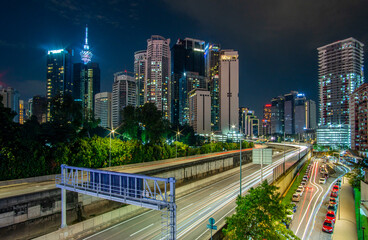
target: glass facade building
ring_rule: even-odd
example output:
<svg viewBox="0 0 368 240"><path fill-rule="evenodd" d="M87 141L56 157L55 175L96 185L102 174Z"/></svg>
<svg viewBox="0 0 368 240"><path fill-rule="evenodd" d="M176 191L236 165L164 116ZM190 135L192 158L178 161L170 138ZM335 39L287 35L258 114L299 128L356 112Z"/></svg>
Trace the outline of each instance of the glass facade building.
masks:
<svg viewBox="0 0 368 240"><path fill-rule="evenodd" d="M351 143L350 136L350 129L349 125L343 124L345 125L331 125L321 126L317 129L317 140L319 145L332 147L333 149L346 148L350 148Z"/></svg>
<svg viewBox="0 0 368 240"><path fill-rule="evenodd" d="M145 85L145 102L150 102L155 104L158 109L162 112L163 118L170 121L171 119L171 90L170 86L171 80L171 62L170 39L165 39L164 37L156 35L152 35L150 39L147 40L147 59Z"/></svg>
<svg viewBox="0 0 368 240"><path fill-rule="evenodd" d="M146 70L147 58L147 54L146 50L142 50L134 53L134 69L138 90L138 104L137 102L138 107L143 107L144 103L145 80Z"/></svg>
<svg viewBox="0 0 368 240"><path fill-rule="evenodd" d="M210 91L211 99L211 125L212 131L220 131L220 91L219 84L220 86L219 72L220 56L220 52L221 48L219 44L207 44L205 48L205 65L206 75L208 82L208 90Z"/></svg>
<svg viewBox="0 0 368 240"><path fill-rule="evenodd" d="M192 84L185 81L191 81L191 79L187 77L191 75L199 79L203 79L206 84L205 75L204 53L205 45L205 41L189 38L179 39L171 49L172 55L172 64L173 68L171 86L171 106L172 122L175 124L184 124L188 123L188 94L193 88L188 88L186 87ZM200 84L199 88L206 88L207 86ZM185 117L182 113L185 107L186 112ZM185 93L182 92L184 89Z"/></svg>
<svg viewBox="0 0 368 240"><path fill-rule="evenodd" d="M72 62L73 50L59 49L57 50L52 50L48 51L47 56L47 70L46 77L47 81L46 88L46 95L48 103L47 108L47 121L50 121L52 117L51 114L51 101L54 97L58 97L60 101L63 101L63 97L68 94L72 95L73 86L72 75Z"/></svg>
<svg viewBox="0 0 368 240"><path fill-rule="evenodd" d="M326 134L329 129L331 132L331 141L327 143L324 139L320 139L321 135L317 132L317 143L323 145L333 144L334 146L343 145L348 141L350 146L350 135L345 139L335 137L337 129L336 128L331 128L328 126L342 126L341 133L346 131L345 125L349 125L349 96L356 89L364 83L364 70L363 66L364 56L363 48L365 45L353 38L349 38L347 39L338 41L318 48L319 74L319 99L320 97L319 107L320 117L319 126ZM331 142L332 140L340 141L342 142ZM342 137L347 135L341 134Z"/></svg>

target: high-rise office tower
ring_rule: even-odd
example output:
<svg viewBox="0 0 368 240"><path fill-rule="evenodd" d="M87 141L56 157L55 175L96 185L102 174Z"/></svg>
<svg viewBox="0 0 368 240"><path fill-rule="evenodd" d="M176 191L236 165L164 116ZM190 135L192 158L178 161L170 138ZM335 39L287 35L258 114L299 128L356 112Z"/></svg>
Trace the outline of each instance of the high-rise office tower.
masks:
<svg viewBox="0 0 368 240"><path fill-rule="evenodd" d="M125 107L129 105L136 107L138 99L138 92L137 83L135 79L135 74L130 72L124 71L126 72L119 72L114 74L114 79L112 97L112 122L113 128L117 128L122 122L122 112Z"/></svg>
<svg viewBox="0 0 368 240"><path fill-rule="evenodd" d="M222 50L220 54L220 66L219 70L220 78L220 116L221 130L224 135L232 131L232 128L238 129L238 122L239 118L238 114L239 104L239 65L238 52L233 50Z"/></svg>
<svg viewBox="0 0 368 240"><path fill-rule="evenodd" d="M338 41L318 48L319 72L320 114L320 125L337 124L349 124L349 95L364 82L363 64L364 58L364 54L363 50L364 44L353 38L349 38L344 40Z"/></svg>
<svg viewBox="0 0 368 240"><path fill-rule="evenodd" d="M27 111L26 116L27 114L27 119L30 119L32 115L32 108L33 102L33 98L29 98L31 99L28 99L27 104Z"/></svg>
<svg viewBox="0 0 368 240"><path fill-rule="evenodd" d="M220 49L221 49L219 44L207 44L205 48L205 63L206 75L208 82L208 89L211 95L211 125L213 131L220 131L220 111L219 107L220 105L220 101L219 90L220 92L219 83L219 76L220 54Z"/></svg>
<svg viewBox="0 0 368 240"><path fill-rule="evenodd" d="M24 124L25 120L25 109L24 102L23 100L19 100L19 122L20 124Z"/></svg>
<svg viewBox="0 0 368 240"><path fill-rule="evenodd" d="M88 28L86 25L85 40L84 49L80 53L81 59L83 63L75 63L73 71L73 94L74 100L80 102L83 110L83 114L84 118L91 118L94 112L94 96L100 92L100 71L99 64L91 61L93 55L89 47L88 42Z"/></svg>
<svg viewBox="0 0 368 240"><path fill-rule="evenodd" d="M363 66L364 56L363 48L364 44L353 38L338 41L318 48L319 74L319 91L320 103L319 107L320 115L319 127L317 131L317 144L335 146L350 146L349 113L349 96L356 89L363 84L364 80ZM339 137L334 138L338 133Z"/></svg>
<svg viewBox="0 0 368 240"><path fill-rule="evenodd" d="M134 70L138 88L138 106L141 107L145 104L144 98L145 94L144 95L145 89L145 80L146 72L147 56L147 52L146 50L142 50L134 53Z"/></svg>
<svg viewBox="0 0 368 240"><path fill-rule="evenodd" d="M301 93L297 93L294 100L294 134L303 134L307 128L307 118L306 103L306 99L305 94Z"/></svg>
<svg viewBox="0 0 368 240"><path fill-rule="evenodd" d="M179 123L183 125L185 124L189 124L189 93L193 90L198 88L203 89L201 90L206 89L206 81L205 77L200 75L196 72L185 72L183 76L179 79L179 90L180 88L179 95Z"/></svg>
<svg viewBox="0 0 368 240"><path fill-rule="evenodd" d="M47 101L46 97L42 96L34 96L32 99L32 106L31 115L33 115L37 117L37 121L41 124L46 122L47 106Z"/></svg>
<svg viewBox="0 0 368 240"><path fill-rule="evenodd" d="M295 100L297 96L298 92L294 91L292 91L289 93L284 95L284 126L285 134L295 134L295 110L294 112L295 106Z"/></svg>
<svg viewBox="0 0 368 240"><path fill-rule="evenodd" d="M72 79L72 62L73 50L59 49L57 50L49 50L47 56L47 76L46 95L48 103L47 108L47 121L50 121L52 119L51 112L51 100L56 97L62 102L65 95L72 95L73 84Z"/></svg>
<svg viewBox="0 0 368 240"><path fill-rule="evenodd" d="M305 104L306 118L306 129L309 130L315 130L317 127L317 122L316 109L316 105L315 101L311 100L306 100Z"/></svg>
<svg viewBox="0 0 368 240"><path fill-rule="evenodd" d="M157 106L158 110L162 111L163 118L169 120L171 119L171 108L170 110L171 105L170 101L171 93L170 85L171 81L171 63L170 40L163 37L157 35L153 35L150 39L147 40L147 65L146 76L145 83L146 81L145 94L145 102L152 102Z"/></svg>
<svg viewBox="0 0 368 240"><path fill-rule="evenodd" d="M241 125L240 130L244 135L250 138L257 136L259 136L259 119L254 115L254 111L243 107L239 109L240 111L240 115L241 119L240 124Z"/></svg>
<svg viewBox="0 0 368 240"><path fill-rule="evenodd" d="M356 150L360 152L358 153L366 158L368 155L368 111L367 113L368 106L368 83L364 83L351 94L349 100L350 116L351 138L351 146L352 150Z"/></svg>
<svg viewBox="0 0 368 240"><path fill-rule="evenodd" d="M205 70L204 55L205 43L204 41L190 38L178 39L175 45L171 48L172 56L172 63L173 69L171 85L171 90L172 122L175 124L184 124L189 122L187 117L180 116L182 111L184 108L188 109L188 94L192 89L186 89L187 83L188 78L187 77L191 73L196 75L200 78L205 78ZM200 86L200 88L206 88L206 86ZM183 97L183 91L185 92ZM186 115L188 115L188 110Z"/></svg>
<svg viewBox="0 0 368 240"><path fill-rule="evenodd" d="M265 104L263 110L263 118L261 123L260 124L260 129L261 135L270 135L271 133L271 109L272 105L270 104Z"/></svg>
<svg viewBox="0 0 368 240"><path fill-rule="evenodd" d="M283 96L279 96L274 98L271 100L271 134L284 134L284 105L285 101Z"/></svg>
<svg viewBox="0 0 368 240"><path fill-rule="evenodd" d="M246 124L245 120L246 122L246 116L249 110L248 108L244 107L240 107L239 110L239 131L244 134L245 132Z"/></svg>
<svg viewBox="0 0 368 240"><path fill-rule="evenodd" d="M211 108L211 100L209 91L205 89L196 88L189 92L189 125L193 127L194 131L199 134L211 134L211 120L210 116Z"/></svg>
<svg viewBox="0 0 368 240"><path fill-rule="evenodd" d="M103 127L111 129L112 123L112 93L110 92L100 92L102 93L97 93L95 96L95 119L100 119L100 121L99 125Z"/></svg>
<svg viewBox="0 0 368 240"><path fill-rule="evenodd" d="M13 111L17 113L17 117L16 115L13 119L14 122L19 122L19 111L20 113L19 104L19 96L20 98L19 92L15 89L10 87L4 88L0 85L0 94L2 97L2 102L4 106L4 107L9 108Z"/></svg>

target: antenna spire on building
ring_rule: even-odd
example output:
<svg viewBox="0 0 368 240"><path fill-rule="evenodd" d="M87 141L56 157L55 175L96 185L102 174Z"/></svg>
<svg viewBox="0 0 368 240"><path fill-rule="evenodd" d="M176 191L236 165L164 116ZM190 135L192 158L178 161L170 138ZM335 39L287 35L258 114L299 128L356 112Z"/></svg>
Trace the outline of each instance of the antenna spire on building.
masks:
<svg viewBox="0 0 368 240"><path fill-rule="evenodd" d="M92 58L93 54L92 53L89 49L88 40L88 26L86 23L85 37L85 41L84 48L80 53L81 58L84 64L86 64L90 62Z"/></svg>

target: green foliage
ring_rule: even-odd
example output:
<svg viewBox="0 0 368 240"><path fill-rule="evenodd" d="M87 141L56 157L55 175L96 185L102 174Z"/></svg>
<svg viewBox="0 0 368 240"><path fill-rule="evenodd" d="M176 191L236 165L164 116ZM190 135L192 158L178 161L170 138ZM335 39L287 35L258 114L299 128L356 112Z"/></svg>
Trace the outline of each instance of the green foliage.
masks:
<svg viewBox="0 0 368 240"><path fill-rule="evenodd" d="M250 189L247 195L237 198L236 214L226 219L227 223L227 228L223 230L227 239L287 239L299 239L293 233L292 231L288 230L282 222L289 222L290 220L287 216L290 212L289 208L281 203L281 197L279 193L277 193L277 187L272 185L268 185L267 181L264 181L259 187Z"/></svg>
<svg viewBox="0 0 368 240"><path fill-rule="evenodd" d="M345 175L349 178L349 182L352 186L354 188L358 189L360 192L361 186L361 181L365 180L364 179L364 176L361 171L360 169L362 168L359 167L355 168L350 172Z"/></svg>
<svg viewBox="0 0 368 240"><path fill-rule="evenodd" d="M90 117L83 120L80 105L76 103L69 97L65 97L64 101L60 102L58 98L53 99L54 105L52 109L52 121L44 124L39 124L36 118L32 117L22 125L12 121L16 114L2 105L0 100L0 123L2 127L0 134L0 180L23 178L59 173L61 164L92 168L100 168L109 166L110 157L110 139L109 132L101 128L97 127L98 121ZM199 143L198 138L192 138L192 128L188 127L184 130L180 140L170 145L163 142L164 137L172 134L167 121L163 121L161 112L157 110L154 104L145 104L143 108L128 107L124 111L125 120L120 130L128 136L127 141L116 138L111 138L111 166L114 166L173 158L176 156L176 146L178 150L178 157L228 150L238 149L240 145L233 143L210 143L195 147L186 143ZM251 146L252 143L243 142L243 146Z"/></svg>

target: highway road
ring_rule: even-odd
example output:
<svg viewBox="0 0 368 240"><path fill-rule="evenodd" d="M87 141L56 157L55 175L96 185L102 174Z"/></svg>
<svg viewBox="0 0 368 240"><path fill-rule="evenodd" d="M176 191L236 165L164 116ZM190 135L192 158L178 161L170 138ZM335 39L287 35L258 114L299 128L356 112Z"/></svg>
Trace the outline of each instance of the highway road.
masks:
<svg viewBox="0 0 368 240"><path fill-rule="evenodd" d="M103 170L109 170L118 172L131 173L135 174L150 170L157 169L164 167L171 166L198 161L198 160L218 156L224 156L232 154L239 152L239 150L230 150L232 151L221 152L206 154L184 157L179 158L175 159L169 159L133 164L118 166L107 168L103 168ZM43 191L57 189L55 185L55 175L51 175L47 177L52 180L41 181L24 179L24 182L12 183L12 181L8 181L11 184L0 186L0 199ZM242 149L243 152L253 150L250 148L248 149ZM256 144L255 148L259 148L261 146ZM5 180L1 183L8 183Z"/></svg>
<svg viewBox="0 0 368 240"><path fill-rule="evenodd" d="M315 161L311 162L312 166L310 178L302 196L298 204L297 210L294 215L290 228L301 240L310 239L330 240L332 235L322 231L322 226L327 212L327 208L331 191L330 191L336 179L342 176L348 172L348 169L342 166L336 166L335 171L337 172L328 178L325 184L320 184L319 180L322 176L319 171L319 169L322 163L321 159L315 159Z"/></svg>
<svg viewBox="0 0 368 240"><path fill-rule="evenodd" d="M232 215L236 208L235 200L239 192L239 172L222 180L195 191L176 200L177 208L177 239L209 239L210 233L206 226L210 217L213 217L216 221L215 225L221 225L225 220L226 216ZM84 238L85 239L104 239L108 240L117 239L161 239L161 212L151 210L144 213ZM247 164L242 171L242 195L250 188L257 186L261 179L260 164ZM284 158L282 155L274 159L273 164L263 167L263 177L271 183L273 174L273 168L283 163ZM296 161L295 156L299 154L299 150L294 150L286 154L285 161ZM299 147L303 149L307 149L304 145Z"/></svg>

